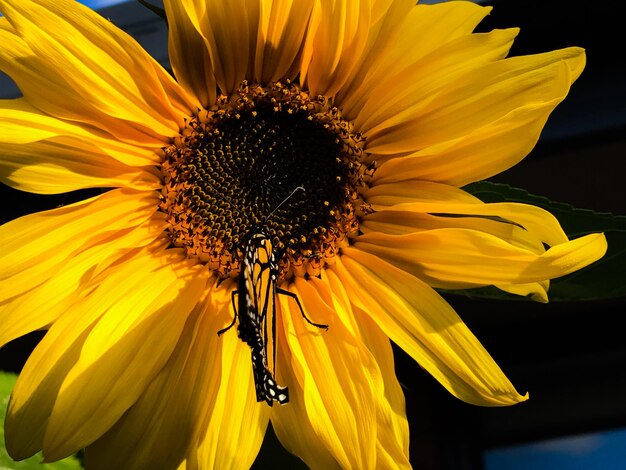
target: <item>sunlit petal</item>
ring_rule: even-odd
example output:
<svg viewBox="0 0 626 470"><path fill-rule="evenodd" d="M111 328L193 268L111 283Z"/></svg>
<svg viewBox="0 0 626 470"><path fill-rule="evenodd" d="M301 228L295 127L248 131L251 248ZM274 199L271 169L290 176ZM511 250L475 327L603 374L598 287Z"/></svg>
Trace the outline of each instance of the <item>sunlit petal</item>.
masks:
<svg viewBox="0 0 626 470"><path fill-rule="evenodd" d="M0 283L0 299L3 300L27 291L40 284L57 272L67 258L100 243L116 240L125 230L139 226L154 215L156 198L154 194L120 190L114 190L106 194L68 206L44 212L28 215L12 221L0 227L0 237L3 241L4 250L0 255L0 280L12 280Z"/></svg>
<svg viewBox="0 0 626 470"><path fill-rule="evenodd" d="M199 103L206 107L214 104L217 89L209 50L205 39L197 28L201 21L198 15L202 10L201 4L193 9L192 3L178 0L165 0L164 5L168 20L168 37L169 55L173 71L179 83L191 94L196 96Z"/></svg>
<svg viewBox="0 0 626 470"><path fill-rule="evenodd" d="M528 398L518 394L504 374L453 310L440 296L418 279L372 256L351 248L349 255L337 267L338 275L354 295L351 299L357 308L369 315L392 340L408 353L454 395L470 403L491 406L500 406L514 404Z"/></svg>
<svg viewBox="0 0 626 470"><path fill-rule="evenodd" d="M162 140L177 130L185 115L191 111L193 104L161 66L153 59L130 37L88 8L69 0L48 1L42 0L4 0L0 5L0 9L14 30L13 34L5 27L0 30L0 66L13 78L29 101L41 110L61 118L78 120L106 129L116 137L133 141L140 137ZM59 91L51 93L50 86L54 82Z"/></svg>
<svg viewBox="0 0 626 470"><path fill-rule="evenodd" d="M308 36L304 45L300 80L305 81L313 94L335 95L346 82L357 65L361 55L365 50L371 22L371 0L322 0L316 2L312 13Z"/></svg>
<svg viewBox="0 0 626 470"><path fill-rule="evenodd" d="M479 231L453 228L432 230L403 235L389 235L371 232L361 236L355 245L359 249L381 257L425 280L432 286L447 288L463 288L497 284L518 283L525 284L563 276L590 264L602 257L608 247L603 234L592 234L552 247L544 253L540 254L514 246L501 239Z"/></svg>
<svg viewBox="0 0 626 470"><path fill-rule="evenodd" d="M111 305L97 321L86 338L78 358L63 380L49 418L43 444L44 459L55 460L64 457L91 443L112 426L122 415L143 393L156 374L168 360L178 341L187 317L202 293L206 282L206 276L198 269L192 269L187 262L179 263L170 255L147 260L136 268L150 275L151 279ZM83 310L92 304L89 297L77 309Z"/></svg>
<svg viewBox="0 0 626 470"><path fill-rule="evenodd" d="M137 401L108 432L86 449L87 467L106 470L113 468L141 469L158 467L173 468L186 457L190 443L200 431L198 418L206 407L206 402L215 396L218 387L208 385L219 383L221 374L219 361L214 361L222 355L221 341L216 333L223 321L224 307L230 300L226 289L218 288L214 279L201 302L189 316L176 347L168 361Z"/></svg>

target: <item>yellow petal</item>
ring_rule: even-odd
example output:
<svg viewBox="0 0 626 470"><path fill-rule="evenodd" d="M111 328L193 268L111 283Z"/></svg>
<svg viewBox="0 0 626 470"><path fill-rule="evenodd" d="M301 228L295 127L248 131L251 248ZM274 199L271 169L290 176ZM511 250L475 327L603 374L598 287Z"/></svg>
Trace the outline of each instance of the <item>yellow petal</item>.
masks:
<svg viewBox="0 0 626 470"><path fill-rule="evenodd" d="M358 106L354 103L364 99L362 89L365 82L369 83L370 76L377 68L381 55L381 50L389 54L396 50L388 46L394 42L399 49L401 43L397 43L397 32L400 27L415 5L408 2L390 0L372 1L371 23L366 46L364 51L353 71L335 97L334 101L341 109L344 117L352 121L362 105L360 102Z"/></svg>
<svg viewBox="0 0 626 470"><path fill-rule="evenodd" d="M371 8L371 20L372 24L377 23L382 20L387 13L395 4L402 3L402 1L392 0L373 0Z"/></svg>
<svg viewBox="0 0 626 470"><path fill-rule="evenodd" d="M283 384L288 384L290 396L290 400L287 405L272 410L271 424L283 447L304 461L308 467L314 470L332 470L341 468L324 442L318 435L309 418L304 399L304 392L301 382L289 365L293 361L292 356L286 343L282 340L277 351L277 363L287 365L282 368L281 379Z"/></svg>
<svg viewBox="0 0 626 470"><path fill-rule="evenodd" d="M372 355L355 336L357 326L351 312L342 307L342 302L336 302L330 306L321 296L333 301L327 281L315 285L299 277L289 289L299 297L305 313L312 321L329 323L328 330L319 329L306 322L293 299L280 298L282 328L279 348L287 346L291 354L291 363L286 366L291 367L302 388L304 407L308 420L318 439L326 446L327 450L342 468L374 468L376 460L376 449L374 445L377 429L376 400L383 396L383 384L378 367ZM310 452L294 447L302 442L283 434L277 424L277 434L281 440L286 440L287 447L294 449L310 466L315 464L307 460ZM277 409L272 421L282 419L282 409ZM300 417L306 424L307 419ZM321 295L322 290L328 292Z"/></svg>
<svg viewBox="0 0 626 470"><path fill-rule="evenodd" d="M224 319L217 310L230 305L230 296L228 290L216 288L216 279L213 278L202 301L196 307L189 317L176 347L169 360L135 403L109 431L86 449L86 464L88 468L107 470L118 468L130 469L175 468L185 457L196 436L203 421L202 411L206 408L205 403L214 400L217 387L208 390L208 382L218 382L221 377L221 343L216 333Z"/></svg>
<svg viewBox="0 0 626 470"><path fill-rule="evenodd" d="M19 460L27 457L42 449L44 433L48 424L48 420L63 380L78 360L84 343L95 323L108 309L130 296L136 295L135 291L145 290L150 284L153 272L147 269L137 269L148 264L159 264L160 259L149 257L144 253L122 264L107 277L96 290L89 295L89 299L74 304L54 323L28 359L16 383L7 412L6 431L7 447L12 457Z"/></svg>
<svg viewBox="0 0 626 470"><path fill-rule="evenodd" d="M487 65L506 56L518 32L517 28L478 34L467 34L452 40L447 41L437 49L425 56L421 52L406 51L404 59L397 59L403 67L384 61L383 65L390 69L389 74L383 74L382 69L379 75L364 91L363 104L355 121L355 125L372 139L372 146L376 145L375 137L378 130L383 130L393 126L403 120L413 120L419 112L425 113L431 103L436 102L439 96L460 80L465 80L473 71L481 69Z"/></svg>
<svg viewBox="0 0 626 470"><path fill-rule="evenodd" d="M391 235L401 235L413 233L419 230L430 230L446 228L459 228L475 230L492 235L516 246L540 254L545 251L544 245L538 238L530 235L528 231L515 225L484 219L453 217L440 217L424 214L401 211L395 212L391 210L372 214L362 223L361 228L364 233L375 232L380 232ZM549 300L547 293L549 285L549 280L539 282L516 284L505 284L497 283L493 285L506 292L525 297L529 297L533 300L545 303ZM462 287L459 285L450 283L445 286L450 289Z"/></svg>
<svg viewBox="0 0 626 470"><path fill-rule="evenodd" d="M465 228L490 234L516 246L540 254L545 251L544 241L548 240L554 244L567 240L555 218L550 214L532 206L505 205L492 207L458 188L444 184L421 181L405 181L401 182L373 186L365 194L367 200L377 211L365 218L361 226L363 232L381 232L392 235L408 234L413 232L446 228ZM457 213L454 208L463 210Z"/></svg>
<svg viewBox="0 0 626 470"><path fill-rule="evenodd" d="M549 302L548 293L550 281L544 281L542 282L519 284L497 284L494 286L503 291L516 295L524 297L528 297L533 300L538 302L545 303Z"/></svg>
<svg viewBox="0 0 626 470"><path fill-rule="evenodd" d="M152 166L158 158L157 153L148 149L136 148L99 135L86 128L42 114L22 99L0 101L0 180L18 189L45 194L66 192L91 187L110 187L121 186L136 189L155 189L159 187L159 174ZM126 162L143 164L144 168L129 166Z"/></svg>
<svg viewBox="0 0 626 470"><path fill-rule="evenodd" d="M390 235L407 235L417 232L430 231L442 229L463 229L475 231L490 235L502 240L516 247L541 255L545 250L545 246L537 236L517 225L487 218L471 217L445 217L423 213L404 211L384 211L368 215L367 220L363 221L360 228L363 233L379 232Z"/></svg>
<svg viewBox="0 0 626 470"><path fill-rule="evenodd" d="M480 203L480 200L463 190L453 186L429 181L424 181L417 180L413 181L393 184L380 183L366 189L364 195L368 203L375 204L382 206L390 206L401 203L411 202L468 203Z"/></svg>
<svg viewBox="0 0 626 470"><path fill-rule="evenodd" d="M4 299L21 293L45 281L58 270L58 266L66 261L70 256L97 244L110 242L127 232L153 219L157 203L156 195L152 193L137 193L132 191L114 190L101 196L57 209L28 215L12 221L0 227L0 235L4 241L7 251L0 255L0 276L5 282L0 283L0 298ZM162 217L158 217L154 220L162 224Z"/></svg>
<svg viewBox="0 0 626 470"><path fill-rule="evenodd" d="M390 159L380 166L380 172L376 172L374 178L377 183L388 183L413 179L421 179L458 186L485 179L501 172L515 165L532 150L551 112L564 96L542 104L518 108L489 125L477 130L458 140L442 146L428 147L405 157ZM381 162L388 157L380 157Z"/></svg>
<svg viewBox="0 0 626 470"><path fill-rule="evenodd" d="M254 461L261 446L269 420L269 407L264 403L257 403L251 364L251 352L249 347L239 339L234 328L217 337L218 329L229 323L233 312L230 303L230 293L234 287L234 282L219 286L222 291L221 311L216 323L212 322L208 334L216 339L215 343L209 343L213 349L202 352L202 360L196 361L196 367L208 367L217 362L215 368L202 375L203 378L198 385L197 392L205 396L199 413L198 432L195 443L187 454L187 468L217 468L248 469ZM217 351L215 357L211 356L212 351Z"/></svg>
<svg viewBox="0 0 626 470"><path fill-rule="evenodd" d="M63 381L54 404L44 438L43 449L44 458L49 461L58 460L93 442L111 427L137 400L168 360L178 341L188 316L204 290L208 274L188 260L179 262L166 250L162 255L149 257L134 265L135 271L130 271L131 262L119 270L141 280L141 285L134 285L132 291L125 290L123 299L117 296L121 286L111 289L107 281L114 276L109 275L94 293L75 308L84 312L99 305L102 314L89 333L81 349L79 357ZM102 295L106 295L116 300L102 310Z"/></svg>
<svg viewBox="0 0 626 470"><path fill-rule="evenodd" d="M425 231L404 235L389 235L372 232L362 235L355 244L358 249L374 254L409 272L433 286L453 289L498 284L523 284L543 281L566 275L592 263L604 255L607 247L606 240L603 234L591 234L553 247L541 254L517 247L489 234L473 230L452 228Z"/></svg>
<svg viewBox="0 0 626 470"><path fill-rule="evenodd" d="M0 299L5 299L29 290L50 278L71 256L99 243L114 240L126 230L131 230L145 222L152 217L158 205L158 195L151 192L144 193L127 190L112 190L104 195L64 207L25 216L0 226L0 237L3 241L4 249L0 255Z"/></svg>
<svg viewBox="0 0 626 470"><path fill-rule="evenodd" d="M226 2L219 0L181 0L182 8L186 13L190 22L200 34L208 51L210 61L217 84L224 94L228 94L237 89L244 79L252 79L254 72L254 54L256 45L259 17L259 0L233 0Z"/></svg>
<svg viewBox="0 0 626 470"><path fill-rule="evenodd" d="M356 118L375 86L391 77L405 81L401 71L446 43L471 33L476 26L490 10L476 5L470 2L446 2L436 5L425 5L412 2L396 1L392 2L375 2L372 14L373 24L380 22L378 31L372 31L372 37L366 54L350 81L338 96L337 102L341 104L344 114L351 119ZM411 80L418 79L421 75L411 75Z"/></svg>
<svg viewBox="0 0 626 470"><path fill-rule="evenodd" d="M389 339L369 316L359 311L352 306L352 311L358 331L359 339L373 356L378 366L384 385L383 390L376 388L376 392L384 394L376 397L377 425L377 434L376 469L389 468L410 468L409 459L409 429L406 414L404 394L395 374L394 357ZM339 299L348 310L351 304L350 295L335 272L328 269L327 275L333 298Z"/></svg>
<svg viewBox="0 0 626 470"><path fill-rule="evenodd" d="M484 139L494 133L497 142L501 123L512 113L520 113L509 124L516 128L518 120L523 120L534 109L536 119L543 123L551 111L566 95L584 60L584 52L578 48L570 48L543 54L505 59L470 70L429 99L420 108L412 107L409 113L398 114L368 131L368 149L371 153L392 154L422 150L421 155L428 155L474 139L479 135ZM526 140L528 144L523 151L536 142L540 129L531 128ZM515 156L518 162L524 154ZM512 155L506 155L505 159L512 159Z"/></svg>
<svg viewBox="0 0 626 470"><path fill-rule="evenodd" d="M0 304L0 324L4 325L0 332L0 346L27 333L49 326L76 302L81 302L81 298L88 292L88 286L97 275L129 251L147 246L162 233L162 223L150 220L136 228L122 232L115 238L106 244L98 244L72 257L60 266L50 279L39 286Z"/></svg>
<svg viewBox="0 0 626 470"><path fill-rule="evenodd" d="M154 190L160 187L159 175L152 168L145 170L125 166L108 157L99 153L97 148L85 143L85 147L92 147L87 152L73 144L60 141L45 141L24 145L0 145L0 181L16 189L41 194L60 194L87 188L101 188L124 187L137 190Z"/></svg>
<svg viewBox="0 0 626 470"><path fill-rule="evenodd" d="M196 106L163 68L142 49L135 40L90 9L70 0L59 0L51 3L43 0L4 0L1 5L2 12L15 31L13 36L4 29L0 37L0 66L16 83L30 103L54 116L91 123L122 139L145 141L163 141L177 132L184 119Z"/></svg>
<svg viewBox="0 0 626 470"><path fill-rule="evenodd" d="M518 394L501 370L449 305L434 291L418 279L369 254L350 247L334 268L351 295L351 300L355 307L371 317L392 341L402 348L447 389L453 395L469 403L487 406L501 406L515 404L528 398Z"/></svg>
<svg viewBox="0 0 626 470"><path fill-rule="evenodd" d="M19 376L11 396L5 422L5 442L8 453L15 460L23 460L42 450L43 446L43 438L51 411L62 380L77 360L82 345L87 335L86 330L94 320L91 316L85 324L82 319L71 315L66 315L53 326L30 356Z"/></svg>
<svg viewBox="0 0 626 470"><path fill-rule="evenodd" d="M461 190L453 187L431 182L415 181L405 181L400 183L383 185L366 193L367 201L377 211L389 211L426 213L435 215L439 214L456 217L497 217L509 222L520 225L544 242L551 246L566 242L568 239L556 218L545 210L535 206L518 203L485 203Z"/></svg>
<svg viewBox="0 0 626 470"><path fill-rule="evenodd" d="M297 74L296 61L302 48L302 44L306 33L314 0L272 0L261 2L260 17L255 59L255 79L264 85L286 77L292 78Z"/></svg>
<svg viewBox="0 0 626 470"><path fill-rule="evenodd" d="M0 101L0 145L15 149L20 145L51 142L51 149L61 146L69 152L73 147L75 152L80 151L84 152L82 160L89 160L94 166L102 159L102 165L112 166L113 171L121 166L142 166L153 165L160 161L160 150L163 144L159 142L150 145L136 146L121 142L97 129L85 124L79 124L52 117L41 112L31 105L23 98ZM11 159L10 151L6 151L2 158ZM117 161L104 160L105 155Z"/></svg>
<svg viewBox="0 0 626 470"><path fill-rule="evenodd" d="M164 5L168 21L168 44L169 56L173 71L182 87L192 96L196 96L199 103L205 107L210 107L216 101L216 84L213 72L213 67L206 42L201 33L196 27L200 23L194 10L189 11L181 0L165 0Z"/></svg>
<svg viewBox="0 0 626 470"><path fill-rule="evenodd" d="M305 402L302 378L300 374L296 374L291 364L295 361L291 352L284 333L286 327L283 318L283 310L281 307L278 312L277 325L277 370L280 379L279 383L289 386L290 400L287 406L275 407L271 412L271 418L272 426L281 443L288 451L302 459L310 468L323 470L340 468L339 464L326 444L319 436L309 417ZM294 321L306 321L301 316ZM316 321L322 321L320 316ZM279 304L284 308L285 304Z"/></svg>
<svg viewBox="0 0 626 470"><path fill-rule="evenodd" d="M312 95L320 94L330 97L335 95L347 81L357 66L366 47L371 23L371 0L322 0L317 1L313 10L310 24L302 55L301 75L300 80L306 83Z"/></svg>

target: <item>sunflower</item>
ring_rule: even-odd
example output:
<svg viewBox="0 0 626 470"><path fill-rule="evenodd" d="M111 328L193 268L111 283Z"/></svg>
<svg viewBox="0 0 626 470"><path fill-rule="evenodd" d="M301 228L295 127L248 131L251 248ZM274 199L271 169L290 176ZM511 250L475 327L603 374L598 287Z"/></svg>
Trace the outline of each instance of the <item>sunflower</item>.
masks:
<svg viewBox="0 0 626 470"><path fill-rule="evenodd" d="M584 68L585 55L579 47L507 59L517 29L472 33L490 10L465 1L421 6L410 0L166 0L171 73L165 70L129 36L91 10L71 0L0 0L0 69L14 79L24 96L0 102L0 179L18 190L49 195L99 187L97 195L73 204L19 218L0 227L0 345L38 329L48 330L28 360L14 389L6 419L6 445L12 457L20 460L42 450L45 461L55 461L85 447L87 468L247 468L255 459L270 421L282 445L313 468L408 468L408 430L403 393L395 376L391 342L397 344L458 399L487 406L511 405L525 400L435 288L458 289L491 285L508 292L546 301L549 280L582 268L603 256L607 243L600 233L569 241L554 216L536 207L512 203L484 204L460 187L496 174L519 162L535 144L546 120ZM257 402L255 365L289 393L289 403ZM257 334L263 361L251 361L251 347L226 327L238 319L239 331Z"/></svg>

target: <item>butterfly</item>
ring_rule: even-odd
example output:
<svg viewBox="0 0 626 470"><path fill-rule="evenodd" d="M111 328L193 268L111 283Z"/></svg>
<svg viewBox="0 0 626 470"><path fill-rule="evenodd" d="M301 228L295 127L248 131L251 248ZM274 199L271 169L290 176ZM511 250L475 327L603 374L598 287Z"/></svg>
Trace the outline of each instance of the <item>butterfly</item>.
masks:
<svg viewBox="0 0 626 470"><path fill-rule="evenodd" d="M241 263L237 289L232 292L231 297L234 314L231 324L217 332L220 336L235 325L237 319L239 320L237 330L239 338L250 346L257 402L265 401L271 407L276 400L279 404L289 403L289 394L288 387L279 385L274 376L276 360L276 295L284 295L294 299L304 319L310 324L319 328L327 329L328 325L314 323L306 315L296 294L278 287L279 270L276 256L270 239L261 228L255 228L249 232L242 246L243 255ZM281 205L296 192L297 188L281 204ZM268 218L278 209L279 205Z"/></svg>

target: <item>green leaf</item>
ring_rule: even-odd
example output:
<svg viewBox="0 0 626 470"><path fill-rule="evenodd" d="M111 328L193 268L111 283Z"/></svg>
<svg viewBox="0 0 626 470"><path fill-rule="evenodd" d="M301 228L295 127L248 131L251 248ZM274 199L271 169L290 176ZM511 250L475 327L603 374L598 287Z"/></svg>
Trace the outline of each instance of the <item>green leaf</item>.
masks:
<svg viewBox="0 0 626 470"><path fill-rule="evenodd" d="M0 470L8 470L12 469L21 470L77 470L82 469L81 463L77 458L73 456L54 463L40 463L44 459L40 453L32 457L22 461L16 462L11 459L5 447L4 430L4 419L6 412L10 395L14 385L17 379L17 375L0 371Z"/></svg>
<svg viewBox="0 0 626 470"><path fill-rule="evenodd" d="M545 209L556 216L569 238L576 238L590 233L605 232L608 244L608 251L603 258L589 266L574 273L552 281L549 291L549 298L553 301L568 301L608 299L626 296L626 216L607 213L599 213L592 210L575 208L569 204L552 201L546 197L529 194L526 190L503 184L484 181L470 184L463 189L487 203L498 202L517 202L534 205ZM447 293L464 295L475 298L520 300L525 298L505 293L494 287L486 287L475 289L444 291Z"/></svg>

